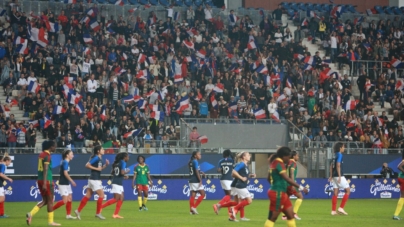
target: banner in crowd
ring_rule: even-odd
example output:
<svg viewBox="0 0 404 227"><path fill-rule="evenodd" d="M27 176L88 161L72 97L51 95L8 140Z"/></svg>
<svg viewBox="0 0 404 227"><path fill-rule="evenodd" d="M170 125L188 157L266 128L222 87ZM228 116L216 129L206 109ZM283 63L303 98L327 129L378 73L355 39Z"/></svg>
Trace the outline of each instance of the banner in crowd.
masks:
<svg viewBox="0 0 404 227"><path fill-rule="evenodd" d="M152 175L187 175L189 171L188 163L192 154L140 154L145 157L146 163L149 167ZM32 154L20 155L16 154L10 156L13 160L12 166L9 166L6 173L10 175L23 175L27 176L32 175L36 175L38 163L38 154ZM70 175L90 175L90 170L84 167L90 158L91 154L76 154L70 164ZM222 158L222 154L202 154L202 158L199 162L201 170L207 174L217 174L217 163ZM62 158L62 154L52 154L52 167L54 176L59 174L59 169ZM102 171L102 175L109 175L111 171L111 166L116 156L112 154L107 154L103 156L103 160L109 159L110 164L106 169ZM134 167L137 163L138 154L130 154L130 158L127 165L130 170L130 175L133 174Z"/></svg>
<svg viewBox="0 0 404 227"><path fill-rule="evenodd" d="M349 179L351 193L350 198L354 199L389 198L399 198L400 189L396 179ZM149 187L149 200L187 200L190 194L188 182L186 179L153 179L153 185ZM12 183L7 182L4 187L8 202L34 201L39 202L41 198L38 187L35 180L17 180ZM309 189L309 193L303 197L306 199L326 199L331 197L334 186L325 179L297 179L297 182ZM270 186L266 179L250 179L247 188L254 199L267 199L267 191ZM211 200L220 200L224 195L219 179L203 179L203 183L206 193L206 199ZM74 201L79 201L85 194L87 186L87 180L76 180L77 187L72 187ZM125 200L137 200L137 192L132 187L132 179L124 180L124 186ZM105 194L105 200L111 199L114 195L110 193L112 188L110 179L102 180ZM55 200L61 200L58 189L58 181L55 181ZM340 191L338 197L343 198L344 192ZM97 195L93 195L91 199L94 200L98 199Z"/></svg>

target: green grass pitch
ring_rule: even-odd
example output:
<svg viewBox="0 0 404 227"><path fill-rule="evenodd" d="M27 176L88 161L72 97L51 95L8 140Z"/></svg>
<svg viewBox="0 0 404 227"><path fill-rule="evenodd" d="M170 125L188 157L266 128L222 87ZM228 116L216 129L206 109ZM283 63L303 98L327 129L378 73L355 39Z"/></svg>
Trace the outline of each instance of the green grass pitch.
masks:
<svg viewBox="0 0 404 227"><path fill-rule="evenodd" d="M72 226L76 227L83 226L109 227L128 226L154 227L161 226L186 227L203 227L212 226L216 227L239 226L263 226L268 214L268 208L269 202L265 200L257 200L245 208L246 217L252 220L248 222L242 222L236 223L228 221L227 210L222 209L218 215L214 214L212 204L218 201L208 200L204 200L198 208L199 215L189 215L188 201L149 201L148 204L149 211L138 211L138 206L137 201L124 201L120 214L125 219L113 219L112 215L116 205L105 208L101 213L108 219L104 220L99 220L94 217L96 203L93 201L89 202L82 212L81 215L82 220L65 220L65 207L62 207L55 211L55 222L61 223L64 226ZM300 221L296 221L297 226L302 227L359 227L363 226L370 227L375 226L404 227L404 220L396 221L392 220L392 216L396 207L397 199L381 199L363 200L353 199L348 201L345 210L350 214L347 216L330 216L331 200L304 200L299 212L299 216L303 219ZM0 226L9 227L15 227L26 226L25 219L25 214L36 204L33 202L5 202L5 209L10 218L6 219L0 219ZM42 208L34 217L31 226L47 226L47 217L46 208ZM286 226L286 223L279 218L274 226ZM79 202L74 202L72 207L73 211L77 208ZM401 216L404 217L404 209Z"/></svg>

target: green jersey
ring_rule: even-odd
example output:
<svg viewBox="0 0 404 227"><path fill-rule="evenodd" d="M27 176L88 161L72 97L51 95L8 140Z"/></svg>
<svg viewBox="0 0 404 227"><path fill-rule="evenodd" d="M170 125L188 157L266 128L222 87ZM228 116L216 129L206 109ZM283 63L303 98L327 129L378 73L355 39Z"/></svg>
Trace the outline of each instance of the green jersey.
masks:
<svg viewBox="0 0 404 227"><path fill-rule="evenodd" d="M137 176L136 177L136 184L141 185L148 185L148 174L150 173L148 165L145 164L142 166L138 164L138 165L135 166L134 172L135 172Z"/></svg>
<svg viewBox="0 0 404 227"><path fill-rule="evenodd" d="M271 190L283 192L286 192L287 190L288 183L287 182L280 174L282 173L286 173L286 171L287 171L284 163L282 159L278 158L272 162L270 166L271 184Z"/></svg>
<svg viewBox="0 0 404 227"><path fill-rule="evenodd" d="M404 172L400 171L398 175L398 178L404 178ZM404 160L402 161L403 163L404 161ZM401 163L400 162L400 164L401 164Z"/></svg>
<svg viewBox="0 0 404 227"><path fill-rule="evenodd" d="M37 180L46 180L51 181L53 180L52 171L52 162L50 152L45 150L39 155L38 162L38 172ZM47 175L46 174L46 179L44 179L43 172L44 172L45 164L49 165L48 166Z"/></svg>
<svg viewBox="0 0 404 227"><path fill-rule="evenodd" d="M288 175L289 177L291 172L293 175L293 179L296 180L297 172L298 171L297 168L297 164L295 160L294 159L290 159L288 166L287 167Z"/></svg>

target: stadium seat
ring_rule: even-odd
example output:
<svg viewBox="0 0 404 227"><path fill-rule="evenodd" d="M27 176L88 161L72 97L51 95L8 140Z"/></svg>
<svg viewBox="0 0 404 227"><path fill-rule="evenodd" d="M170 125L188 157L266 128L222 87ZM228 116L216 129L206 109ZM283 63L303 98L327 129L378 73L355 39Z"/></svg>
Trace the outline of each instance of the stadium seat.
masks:
<svg viewBox="0 0 404 227"><path fill-rule="evenodd" d="M139 4L138 1L139 0L128 0L130 4L135 5Z"/></svg>
<svg viewBox="0 0 404 227"><path fill-rule="evenodd" d="M180 0L175 0L174 3L177 7L178 6L182 7L183 6L183 2Z"/></svg>
<svg viewBox="0 0 404 227"><path fill-rule="evenodd" d="M323 10L321 6L321 4L313 4L314 8L314 10L316 10L320 12L323 12Z"/></svg>
<svg viewBox="0 0 404 227"><path fill-rule="evenodd" d="M285 2L282 2L281 5L285 10L289 10L290 8L289 3Z"/></svg>
<svg viewBox="0 0 404 227"><path fill-rule="evenodd" d="M403 14L401 10L397 7L391 7L394 8L393 11L395 15L402 15Z"/></svg>
<svg viewBox="0 0 404 227"><path fill-rule="evenodd" d="M160 3L156 0L149 0L150 4L155 6L159 4Z"/></svg>
<svg viewBox="0 0 404 227"><path fill-rule="evenodd" d="M404 13L404 6L403 6L399 8L401 9L400 10Z"/></svg>
<svg viewBox="0 0 404 227"><path fill-rule="evenodd" d="M184 0L184 5L188 7L191 6L193 6L193 4L192 0Z"/></svg>
<svg viewBox="0 0 404 227"><path fill-rule="evenodd" d="M287 10L288 17L292 17L295 13L296 12L292 9L288 9L290 10Z"/></svg>
<svg viewBox="0 0 404 227"><path fill-rule="evenodd" d="M384 14L384 11L382 7L380 6L375 6L374 8L377 12L379 14Z"/></svg>
<svg viewBox="0 0 404 227"><path fill-rule="evenodd" d="M391 8L387 6L385 7L384 8L384 12L389 15L394 15L394 13L391 9Z"/></svg>
<svg viewBox="0 0 404 227"><path fill-rule="evenodd" d="M167 7L171 4L168 2L166 1L168 0L160 0L160 5Z"/></svg>
<svg viewBox="0 0 404 227"><path fill-rule="evenodd" d="M297 4L295 3L290 3L290 8L296 11L299 11L299 8Z"/></svg>
<svg viewBox="0 0 404 227"><path fill-rule="evenodd" d="M212 8L214 6L213 2L210 0L205 0L205 6L207 4L211 6Z"/></svg>
<svg viewBox="0 0 404 227"><path fill-rule="evenodd" d="M354 6L350 6L348 10L350 11L348 12L354 13L358 13L355 8Z"/></svg>
<svg viewBox="0 0 404 227"><path fill-rule="evenodd" d="M329 7L330 8L328 4L322 4L322 6L321 6L323 10L323 11L328 12L330 11Z"/></svg>
<svg viewBox="0 0 404 227"><path fill-rule="evenodd" d="M314 10L314 5L311 3L307 3L306 6L307 10Z"/></svg>
<svg viewBox="0 0 404 227"><path fill-rule="evenodd" d="M97 0L97 2L101 4L105 4L106 1L104 0Z"/></svg>
<svg viewBox="0 0 404 227"><path fill-rule="evenodd" d="M306 3L298 3L298 6L300 10L306 11L307 9L306 5L304 4Z"/></svg>
<svg viewBox="0 0 404 227"><path fill-rule="evenodd" d="M194 0L194 5L198 7L203 4L201 0Z"/></svg>
<svg viewBox="0 0 404 227"><path fill-rule="evenodd" d="M149 1L147 0L139 0L139 2L141 5L145 5L149 4Z"/></svg>

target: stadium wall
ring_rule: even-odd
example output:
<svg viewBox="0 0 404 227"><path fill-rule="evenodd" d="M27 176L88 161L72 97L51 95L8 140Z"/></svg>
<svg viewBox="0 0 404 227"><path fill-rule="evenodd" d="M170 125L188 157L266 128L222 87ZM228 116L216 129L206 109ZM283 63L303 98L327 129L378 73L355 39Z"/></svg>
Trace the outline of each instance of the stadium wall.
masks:
<svg viewBox="0 0 404 227"><path fill-rule="evenodd" d="M330 0L304 0L294 1L272 0L270 1L266 0L244 0L244 5L242 5L246 8L252 7L253 8L263 8L266 10L272 10L276 9L278 5L282 2L310 3L317 4L330 4ZM370 9L374 7L375 5L384 6L389 6L389 0L370 0L362 1L342 0L334 0L334 4L348 4L357 5L356 10L359 12L365 13L366 9Z"/></svg>
<svg viewBox="0 0 404 227"><path fill-rule="evenodd" d="M348 180L351 190L350 198L355 199L390 198L398 198L400 193L400 189L396 179L352 179ZM190 193L188 183L186 179L155 179L153 185L149 189L149 200L188 200ZM27 201L38 202L42 200L35 180L15 180L12 184L8 183L4 185L7 202L25 202ZM309 189L309 194L305 195L305 199L325 199L330 198L330 190L332 191L333 185L328 182L327 179L297 179L297 182ZM258 178L260 179L250 179L247 188L254 199L267 199L267 191L270 186L266 179ZM219 179L202 179L206 193L206 199L211 200L220 200L224 195ZM72 187L74 201L80 201L86 191L87 180L76 180L77 187ZM124 180L124 186L125 200L137 200L137 192L132 189L131 180ZM102 180L103 188L106 196L104 200L112 199L111 188L112 190L111 180ZM56 180L55 195L55 200L61 200L58 189L58 183ZM98 200L97 195L93 195L91 200ZM338 196L341 197L345 194L341 191Z"/></svg>

